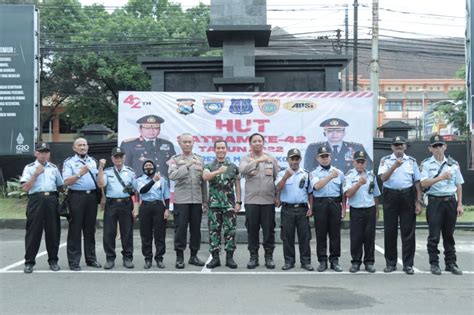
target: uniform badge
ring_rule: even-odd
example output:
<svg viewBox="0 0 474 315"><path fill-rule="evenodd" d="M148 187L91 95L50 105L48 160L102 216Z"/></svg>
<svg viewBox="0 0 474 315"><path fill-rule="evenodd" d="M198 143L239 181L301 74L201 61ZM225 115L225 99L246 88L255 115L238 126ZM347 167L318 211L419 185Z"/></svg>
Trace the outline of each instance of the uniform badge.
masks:
<svg viewBox="0 0 474 315"><path fill-rule="evenodd" d="M224 99L205 99L204 101L203 99L203 104L204 108L209 114L214 115L218 114L223 108L224 104Z"/></svg>
<svg viewBox="0 0 474 315"><path fill-rule="evenodd" d="M280 100L278 99L261 99L259 100L258 101L258 105L260 110L264 115L269 116L273 115L277 113L280 107Z"/></svg>
<svg viewBox="0 0 474 315"><path fill-rule="evenodd" d="M352 147L348 147L348 151L349 150L344 156L344 159L347 161L352 161L353 159L354 149Z"/></svg>
<svg viewBox="0 0 474 315"><path fill-rule="evenodd" d="M234 114L238 115L242 115L249 114L253 112L253 108L251 103L251 99L231 99L231 104L229 108L229 111Z"/></svg>
<svg viewBox="0 0 474 315"><path fill-rule="evenodd" d="M161 144L160 146L160 150L165 151L169 151L170 149L170 145L166 143L165 144Z"/></svg>

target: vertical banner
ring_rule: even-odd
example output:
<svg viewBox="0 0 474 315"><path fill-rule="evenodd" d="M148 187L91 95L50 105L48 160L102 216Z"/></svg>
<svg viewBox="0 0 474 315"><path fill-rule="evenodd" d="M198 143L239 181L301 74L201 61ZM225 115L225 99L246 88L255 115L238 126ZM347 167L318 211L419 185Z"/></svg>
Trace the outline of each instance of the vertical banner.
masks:
<svg viewBox="0 0 474 315"><path fill-rule="evenodd" d="M38 40L37 13L33 5L12 5L0 4L0 135L0 155L20 155L24 154L31 155L34 150L34 144L37 132L38 77Z"/></svg>
<svg viewBox="0 0 474 315"><path fill-rule="evenodd" d="M286 154L292 147L302 150L304 162L302 166L310 171L317 166L316 156L318 148L323 145L328 146L332 152L334 165L345 172L352 167L352 159L355 151L364 150L371 159L373 155L372 118L371 92L297 92L235 93L186 93L164 92L119 92L118 142L127 153L127 163L141 174L141 166L145 160L154 159L159 166L161 173L166 172L167 167L163 165L170 155L181 152L176 138L183 133L191 133L194 137L194 152L204 157L206 164L214 159L213 142L218 139L225 139L228 144L228 158L238 165L241 157L249 154L249 136L257 131L265 136L265 151L275 157L281 166L286 167ZM146 141L153 140L153 147ZM372 159L368 167L372 168Z"/></svg>

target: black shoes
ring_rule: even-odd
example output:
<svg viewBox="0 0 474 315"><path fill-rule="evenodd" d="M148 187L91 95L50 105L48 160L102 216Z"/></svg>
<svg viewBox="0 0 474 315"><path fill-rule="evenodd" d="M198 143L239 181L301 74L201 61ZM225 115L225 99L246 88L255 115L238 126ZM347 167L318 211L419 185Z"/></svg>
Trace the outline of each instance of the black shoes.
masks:
<svg viewBox="0 0 474 315"><path fill-rule="evenodd" d="M414 274L414 270L412 266L405 266L404 268L403 266L403 271L408 275L412 275Z"/></svg>
<svg viewBox="0 0 474 315"><path fill-rule="evenodd" d="M124 259L123 262L123 266L128 269L130 269L134 268L134 264L133 264L132 260L128 259Z"/></svg>
<svg viewBox="0 0 474 315"><path fill-rule="evenodd" d="M199 266L200 267L204 266L205 263L202 261L196 256L191 256L188 262L191 265Z"/></svg>
<svg viewBox="0 0 474 315"><path fill-rule="evenodd" d="M221 264L219 254L217 251L216 253L212 253L212 259L206 266L206 268L211 269L221 266Z"/></svg>
<svg viewBox="0 0 474 315"><path fill-rule="evenodd" d="M431 273L435 275L441 275L441 271L440 267L436 264L431 264L430 269Z"/></svg>
<svg viewBox="0 0 474 315"><path fill-rule="evenodd" d="M331 268L333 270L337 272L341 272L343 271L339 264L337 262L331 263L330 269Z"/></svg>
<svg viewBox="0 0 474 315"><path fill-rule="evenodd" d="M114 268L115 264L113 260L110 260L106 261L106 262L104 266L104 269L108 270Z"/></svg>
<svg viewBox="0 0 474 315"><path fill-rule="evenodd" d="M390 273L397 270L397 267L392 265L388 265L384 268L384 272L386 273Z"/></svg>
<svg viewBox="0 0 474 315"><path fill-rule="evenodd" d="M307 264L303 264L302 263L301 268L306 270L307 271L314 271L314 267L309 263L305 263Z"/></svg>
<svg viewBox="0 0 474 315"><path fill-rule="evenodd" d="M275 269L275 264L273 258L271 256L267 256L266 258L265 256L265 265L267 269Z"/></svg>
<svg viewBox="0 0 474 315"><path fill-rule="evenodd" d="M28 265L30 264L24 266L24 273L29 274L33 272L33 265Z"/></svg>
<svg viewBox="0 0 474 315"><path fill-rule="evenodd" d="M369 264L365 266L365 270L370 273L375 273L376 271L376 270L373 264Z"/></svg>
<svg viewBox="0 0 474 315"><path fill-rule="evenodd" d="M175 268L178 269L184 269L185 265L184 262L184 258L181 256L177 256L176 261Z"/></svg>
<svg viewBox="0 0 474 315"><path fill-rule="evenodd" d="M288 270L294 268L295 266L294 264L286 263L282 266L282 268L280 269L284 270Z"/></svg>
<svg viewBox="0 0 474 315"><path fill-rule="evenodd" d="M327 267L327 262L325 261L321 261L317 269L318 272L322 272L326 270L327 270L328 266Z"/></svg>
<svg viewBox="0 0 474 315"><path fill-rule="evenodd" d="M165 267L165 266L162 260L159 260L155 263L157 263L157 267L161 269L164 269Z"/></svg>
<svg viewBox="0 0 474 315"><path fill-rule="evenodd" d="M349 270L350 273L356 273L360 270L360 266L357 264L352 264Z"/></svg>
<svg viewBox="0 0 474 315"><path fill-rule="evenodd" d="M462 275L462 270L460 269L459 268L456 264L448 264L450 265L446 265L445 271L451 272L452 273L456 275Z"/></svg>
<svg viewBox="0 0 474 315"><path fill-rule="evenodd" d="M60 270L60 268L57 263L52 263L49 265L49 269L52 271L56 272Z"/></svg>
<svg viewBox="0 0 474 315"><path fill-rule="evenodd" d="M87 266L95 268L102 268L102 265L96 261L91 262L87 263Z"/></svg>
<svg viewBox="0 0 474 315"><path fill-rule="evenodd" d="M232 269L236 269L238 267L236 263L233 258L233 253L232 251L228 251L226 254L226 266Z"/></svg>
<svg viewBox="0 0 474 315"><path fill-rule="evenodd" d="M259 267L259 263L258 256L254 255L251 254L250 259L247 265L247 268L250 269L255 269L258 265Z"/></svg>
<svg viewBox="0 0 474 315"><path fill-rule="evenodd" d="M152 263L151 260L145 260L144 269L150 269L152 267Z"/></svg>
<svg viewBox="0 0 474 315"><path fill-rule="evenodd" d="M70 270L73 271L81 271L81 267L79 266L69 266Z"/></svg>

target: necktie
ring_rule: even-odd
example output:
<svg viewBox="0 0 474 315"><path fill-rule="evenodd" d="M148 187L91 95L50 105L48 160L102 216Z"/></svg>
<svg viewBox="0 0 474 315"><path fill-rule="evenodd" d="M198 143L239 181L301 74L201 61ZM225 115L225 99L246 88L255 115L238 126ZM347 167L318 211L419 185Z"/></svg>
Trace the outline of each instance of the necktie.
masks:
<svg viewBox="0 0 474 315"><path fill-rule="evenodd" d="M333 152L336 154L338 154L338 148L339 146L338 145L334 145L333 148Z"/></svg>

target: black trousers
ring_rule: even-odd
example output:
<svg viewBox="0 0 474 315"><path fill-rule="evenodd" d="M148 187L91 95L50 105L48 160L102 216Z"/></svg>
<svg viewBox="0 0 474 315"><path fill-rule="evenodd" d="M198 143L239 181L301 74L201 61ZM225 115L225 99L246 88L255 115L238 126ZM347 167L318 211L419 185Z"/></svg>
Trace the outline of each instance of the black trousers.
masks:
<svg viewBox="0 0 474 315"><path fill-rule="evenodd" d="M384 235L385 257L387 266L396 266L397 262L397 250L398 224L400 224L401 239L402 245L402 258L404 267L413 266L414 262L415 249L416 245L415 232L416 219L415 208L416 193L414 188L399 192L395 190L384 189L383 195L384 199L383 203L384 213Z"/></svg>
<svg viewBox="0 0 474 315"><path fill-rule="evenodd" d="M323 262L328 260L327 251L327 240L329 236L329 263L338 263L341 251L340 245L341 243L341 217L342 207L340 203L331 198L315 198L314 203L314 218L317 244L316 248L318 261Z"/></svg>
<svg viewBox="0 0 474 315"><path fill-rule="evenodd" d="M350 245L352 258L351 263L356 264L360 266L362 262L362 257L364 253L363 263L366 265L374 264L375 237L376 217L376 211L375 206L365 208L358 208L350 207Z"/></svg>
<svg viewBox="0 0 474 315"><path fill-rule="evenodd" d="M301 264L311 264L311 255L310 244L311 234L308 217L306 217L307 207L297 208L287 207L283 206L281 212L281 236L283 243L283 251L285 263L291 264L295 264L295 232L297 232L298 238L300 258Z"/></svg>
<svg viewBox="0 0 474 315"><path fill-rule="evenodd" d="M97 209L97 196L94 189L88 194L84 192L80 192L70 191L70 206L72 219L69 224L67 239L67 252L68 262L70 266L79 266L82 253L81 248L82 233L84 237L84 254L86 263L91 263L96 261L95 240Z"/></svg>
<svg viewBox="0 0 474 315"><path fill-rule="evenodd" d="M429 256L429 260L430 264L438 264L440 251L438 249L438 244L440 240L440 233L442 233L445 260L445 264L447 265L456 263L456 256L454 236L455 225L457 220L457 202L454 197L445 200L429 197L426 216L429 227L429 233L427 241L427 248Z"/></svg>
<svg viewBox="0 0 474 315"><path fill-rule="evenodd" d="M107 261L114 261L116 257L115 248L115 244L117 229L117 221L119 223L122 247L122 255L124 259L131 260L133 259L133 216L132 218L133 203L131 199L125 202L114 202L109 199L107 199L105 207L104 216L103 243Z"/></svg>
<svg viewBox="0 0 474 315"><path fill-rule="evenodd" d="M164 218L165 207L162 200L151 202L143 201L140 207L139 218L142 249L142 253L146 261L151 261L153 257L152 246L153 238L155 242L155 261L162 261L166 248L165 242L166 228L166 221Z"/></svg>
<svg viewBox="0 0 474 315"><path fill-rule="evenodd" d="M187 235L188 223L189 225L190 237L189 246L190 250L197 252L200 248L201 238L201 234L200 230L202 217L202 204L174 204L174 208L173 213L175 224L175 231L174 246L176 251L183 251L186 249Z"/></svg>
<svg viewBox="0 0 474 315"><path fill-rule="evenodd" d="M248 237L248 250L252 253L258 252L259 248L259 235L260 227L262 228L263 236L263 247L267 255L272 255L275 247L275 208L274 204L261 205L259 204L246 204L245 207L246 225Z"/></svg>
<svg viewBox="0 0 474 315"><path fill-rule="evenodd" d="M35 259L40 246L43 230L45 231L45 240L49 264L57 263L60 238L60 219L57 210L59 205L57 195L53 194L46 196L39 194L29 195L28 200L26 214L27 221L26 222L25 249L25 265L35 265Z"/></svg>

